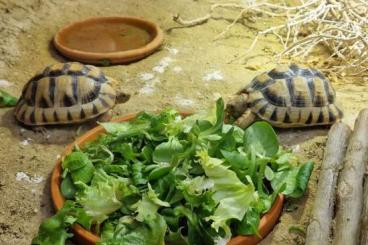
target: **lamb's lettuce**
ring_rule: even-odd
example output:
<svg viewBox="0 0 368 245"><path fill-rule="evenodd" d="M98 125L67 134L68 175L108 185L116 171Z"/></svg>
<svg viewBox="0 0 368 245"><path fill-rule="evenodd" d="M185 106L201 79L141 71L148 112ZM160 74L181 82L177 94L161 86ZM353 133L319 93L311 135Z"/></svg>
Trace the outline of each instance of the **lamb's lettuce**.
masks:
<svg viewBox="0 0 368 245"><path fill-rule="evenodd" d="M249 152L252 147L257 153L265 156L270 157L274 156L279 150L279 146L276 134L270 125L266 122L256 122L250 127L245 130L244 141L244 146Z"/></svg>

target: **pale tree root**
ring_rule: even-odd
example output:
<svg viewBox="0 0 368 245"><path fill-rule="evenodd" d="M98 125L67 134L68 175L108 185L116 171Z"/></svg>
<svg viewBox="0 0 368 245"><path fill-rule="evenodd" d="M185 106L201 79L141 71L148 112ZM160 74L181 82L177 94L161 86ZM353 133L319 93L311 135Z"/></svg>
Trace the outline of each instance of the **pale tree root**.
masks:
<svg viewBox="0 0 368 245"><path fill-rule="evenodd" d="M359 237L362 211L363 201L363 179L365 172L368 159L368 109L364 109L359 114L356 120L353 132L349 142L344 162L344 166L339 176L337 192L337 208L335 222L336 225L333 242L334 245L355 245L359 244Z"/></svg>
<svg viewBox="0 0 368 245"><path fill-rule="evenodd" d="M351 134L351 130L349 126L341 122L336 122L331 128L329 132L320 173L319 178L315 201L309 225L307 229L306 241L306 245L330 245L330 236L333 214L333 208L335 203L336 185L339 171L343 166L343 162L347 147L349 138Z"/></svg>

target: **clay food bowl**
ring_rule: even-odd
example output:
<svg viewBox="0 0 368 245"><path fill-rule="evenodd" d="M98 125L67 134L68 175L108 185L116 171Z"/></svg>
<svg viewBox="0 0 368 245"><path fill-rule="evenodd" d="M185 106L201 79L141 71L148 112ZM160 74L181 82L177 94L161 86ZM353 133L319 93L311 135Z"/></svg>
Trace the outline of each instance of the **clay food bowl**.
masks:
<svg viewBox="0 0 368 245"><path fill-rule="evenodd" d="M157 24L143 19L132 17L96 17L77 22L72 23L62 28L54 37L53 41L56 48L63 55L71 59L86 63L105 65L131 62L145 57L154 52L163 43L163 33Z"/></svg>
<svg viewBox="0 0 368 245"><path fill-rule="evenodd" d="M97 126L86 133L67 146L62 155L62 157L57 160L56 165L52 173L51 180L51 194L54 207L58 210L63 207L65 200L62 195L60 187L62 171L61 162L64 157L72 152L75 145L82 146L86 143L95 139L100 135L106 132L102 126ZM238 236L234 237L229 241L228 245L255 245L270 232L275 225L281 213L284 200L284 195L279 195L271 208L265 215L263 215L260 221L259 230L260 237L255 235L249 236ZM99 238L96 234L86 230L82 226L75 224L72 228L74 235L74 239L81 245L95 245ZM116 118L111 121L120 122L132 120L136 114L132 114L125 116ZM182 113L183 116L189 115L186 113Z"/></svg>

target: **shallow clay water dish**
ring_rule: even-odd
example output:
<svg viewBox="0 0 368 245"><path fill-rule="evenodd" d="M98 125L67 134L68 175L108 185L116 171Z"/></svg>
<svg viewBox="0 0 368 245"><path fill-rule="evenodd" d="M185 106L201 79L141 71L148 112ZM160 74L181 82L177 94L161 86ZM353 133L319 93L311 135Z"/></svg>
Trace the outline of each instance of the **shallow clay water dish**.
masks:
<svg viewBox="0 0 368 245"><path fill-rule="evenodd" d="M67 146L62 155L57 161L51 177L51 194L54 207L58 210L63 207L65 200L61 193L60 187L62 171L61 164L62 159L67 155L71 153L75 145L81 146L88 142L93 140L100 135L106 132L102 126L97 126L84 134L71 144ZM261 237L255 235L249 236L238 236L234 237L229 241L228 245L254 245L261 241L270 232L277 222L282 210L282 206L284 201L284 195L279 195L276 199L271 209L261 218L258 232ZM98 235L86 230L81 225L75 224L72 228L74 235L74 240L80 245L95 245L99 239ZM111 121L120 122L132 120L137 115L135 114L125 116L116 118ZM182 113L183 117L189 114L187 113Z"/></svg>
<svg viewBox="0 0 368 245"><path fill-rule="evenodd" d="M163 43L163 33L157 24L143 19L132 17L97 17L84 20L79 22L75 22L64 27L56 34L53 40L55 46L58 51L65 56L71 59L86 63L106 65L110 64L127 63L141 59L153 53Z"/></svg>

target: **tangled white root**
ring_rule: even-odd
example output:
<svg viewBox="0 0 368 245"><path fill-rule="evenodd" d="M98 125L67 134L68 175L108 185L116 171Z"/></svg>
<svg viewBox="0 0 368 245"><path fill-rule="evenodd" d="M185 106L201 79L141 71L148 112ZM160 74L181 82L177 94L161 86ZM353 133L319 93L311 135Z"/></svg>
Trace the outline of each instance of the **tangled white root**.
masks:
<svg viewBox="0 0 368 245"><path fill-rule="evenodd" d="M260 37L271 33L277 37L284 48L282 52L278 54L278 58L285 57L299 57L309 55L316 46L321 44L328 48L330 52L330 56L324 63L324 68L329 71L341 76L346 74L353 75L361 75L368 70L368 3L364 0L300 0L295 4L287 4L284 0L282 4L274 4L267 1L249 0L244 0L239 3L218 3L211 5L208 15L192 20L184 20L178 15L174 16L174 20L178 23L184 26L193 26L202 24L214 17L216 9L225 9L239 12L233 20L215 39L223 37L236 23L242 19L249 21L254 21L260 18L267 18L271 20L275 17L284 21L279 25L275 25L259 31L258 32L246 53L254 49Z"/></svg>

